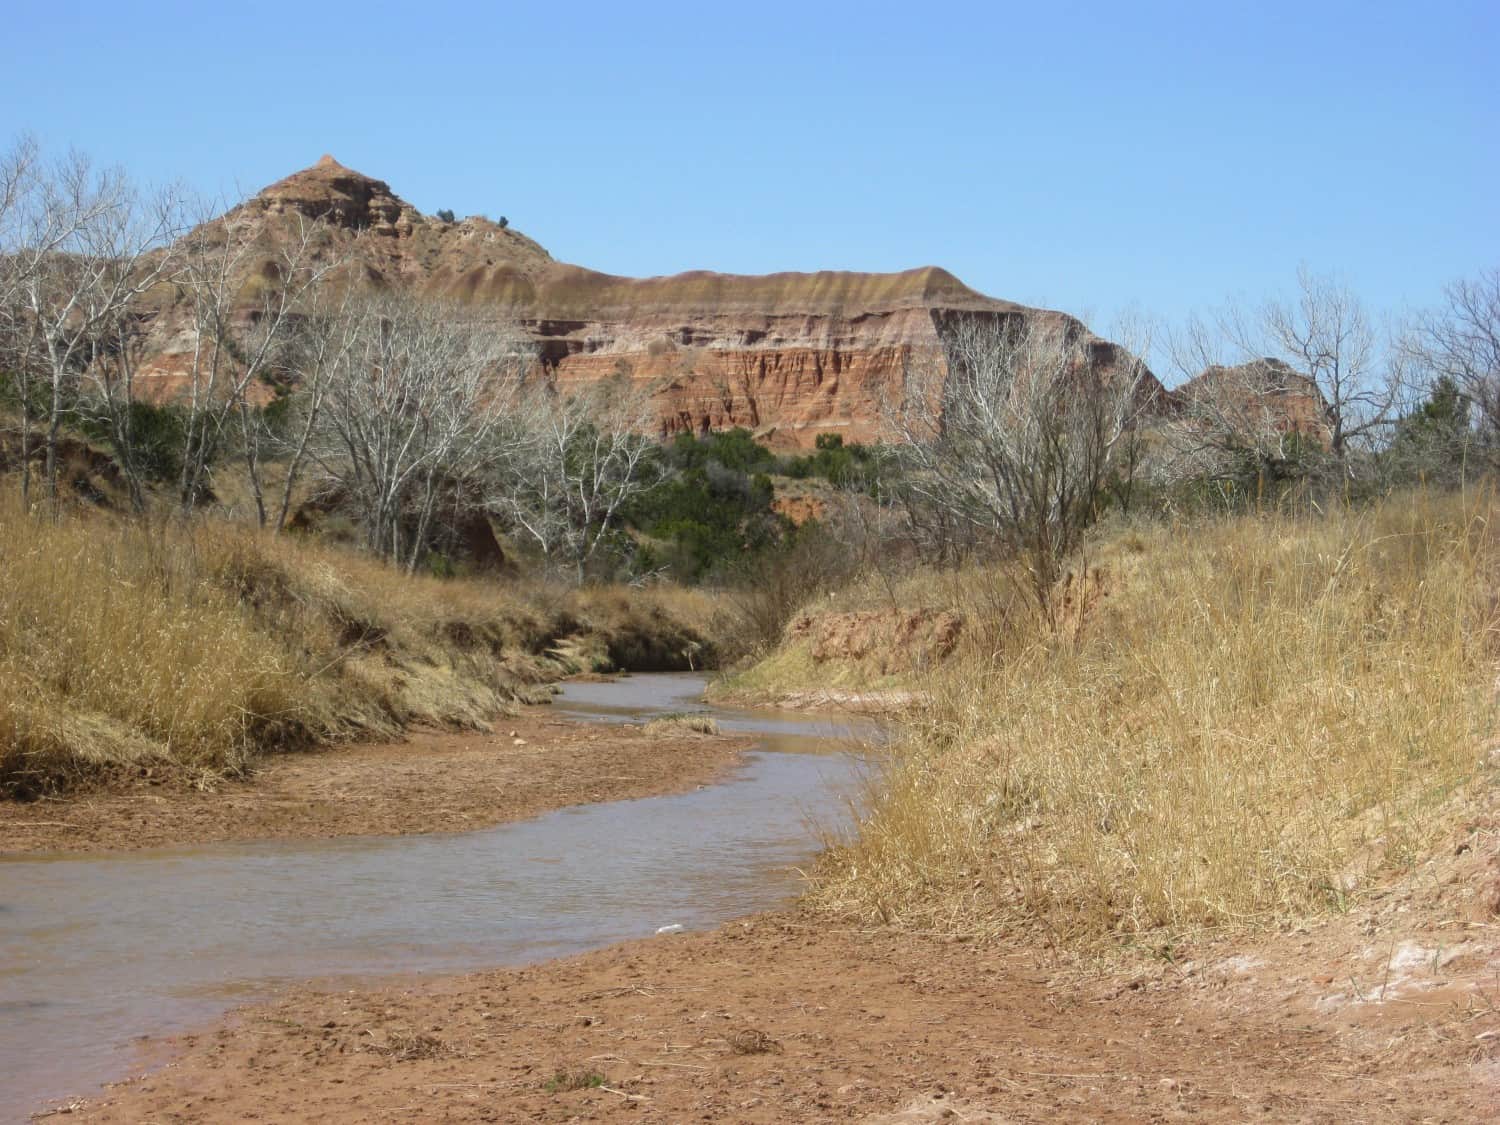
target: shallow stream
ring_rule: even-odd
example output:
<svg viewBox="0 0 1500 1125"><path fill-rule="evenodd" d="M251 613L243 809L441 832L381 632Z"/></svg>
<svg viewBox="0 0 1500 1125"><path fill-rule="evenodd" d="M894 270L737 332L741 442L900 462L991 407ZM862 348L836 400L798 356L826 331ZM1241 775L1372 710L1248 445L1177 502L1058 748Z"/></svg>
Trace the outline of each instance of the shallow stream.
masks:
<svg viewBox="0 0 1500 1125"><path fill-rule="evenodd" d="M845 824L860 770L848 749L851 729L802 716L722 709L701 704L702 676L641 675L608 682L565 684L555 703L557 713L587 722L638 722L667 713L698 710L714 715L723 730L760 734L758 746L725 781L686 794L569 808L528 821L460 834L212 845L105 856L0 856L0 1120L21 1120L50 1099L83 1093L140 1067L133 1039L203 1024L229 1007L273 992L277 982L318 977L463 970L544 960L653 934L662 926L701 928L777 905L796 892L797 867L814 856L819 833Z"/></svg>

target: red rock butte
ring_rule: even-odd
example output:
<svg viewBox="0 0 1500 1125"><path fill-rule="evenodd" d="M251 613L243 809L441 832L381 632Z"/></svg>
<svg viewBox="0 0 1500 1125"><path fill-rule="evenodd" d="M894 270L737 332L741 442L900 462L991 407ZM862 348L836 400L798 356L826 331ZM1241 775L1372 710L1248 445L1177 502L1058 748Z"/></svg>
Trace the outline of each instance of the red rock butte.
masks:
<svg viewBox="0 0 1500 1125"><path fill-rule="evenodd" d="M980 295L942 268L928 266L896 273L831 271L744 276L702 271L640 279L615 276L556 261L539 244L505 224L477 215L452 222L422 213L393 193L387 184L347 168L326 154L316 164L267 187L240 207L291 233L299 215L327 222L341 251L358 254L371 285L401 288L495 310L496 316L512 319L537 343L542 360L563 383L624 376L656 385L661 433L746 427L777 446L810 446L819 433L837 432L856 442L879 438L879 403L896 387L910 359L943 355L944 326L960 315L1070 317ZM180 365L162 353L156 370L167 376ZM1092 337L1108 363L1114 346Z"/></svg>

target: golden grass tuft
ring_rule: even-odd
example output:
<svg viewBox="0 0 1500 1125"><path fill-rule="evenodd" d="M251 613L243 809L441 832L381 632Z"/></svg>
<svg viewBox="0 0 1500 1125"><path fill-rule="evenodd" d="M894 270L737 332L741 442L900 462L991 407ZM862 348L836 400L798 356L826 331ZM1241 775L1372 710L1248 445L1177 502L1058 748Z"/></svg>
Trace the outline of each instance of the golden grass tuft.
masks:
<svg viewBox="0 0 1500 1125"><path fill-rule="evenodd" d="M695 733L705 735L718 735L721 731L718 723L711 715L694 713L671 713L646 722L641 730L647 735L675 735L685 733Z"/></svg>
<svg viewBox="0 0 1500 1125"><path fill-rule="evenodd" d="M1042 924L1060 941L1080 941L1280 919L1347 904L1381 869L1409 864L1443 836L1456 791L1491 772L1481 756L1494 727L1497 606L1500 602L1493 497L1397 497L1368 510L1318 517L1264 516L1131 530L1094 546L1089 582L1068 587L1056 630L1025 609L1021 581L992 568L926 583L924 597L945 597L972 623L960 652L922 684L934 697L895 748L855 838L826 856L811 894L813 902L842 913L925 928L993 934L1020 923Z"/></svg>

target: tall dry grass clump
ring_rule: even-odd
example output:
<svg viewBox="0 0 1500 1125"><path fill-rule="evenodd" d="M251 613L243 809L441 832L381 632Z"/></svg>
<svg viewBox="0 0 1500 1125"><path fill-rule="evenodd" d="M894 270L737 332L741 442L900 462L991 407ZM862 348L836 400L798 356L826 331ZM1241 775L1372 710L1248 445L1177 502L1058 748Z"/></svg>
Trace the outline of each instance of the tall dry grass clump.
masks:
<svg viewBox="0 0 1500 1125"><path fill-rule="evenodd" d="M259 752L348 738L395 735L413 723L480 728L537 684L583 666L570 655L585 652L591 668L700 668L715 659L713 608L691 591L556 590L527 582L411 576L349 551L211 522L188 528L74 515L53 522L0 503L0 795L33 796L117 776L164 775L201 781L242 772Z"/></svg>
<svg viewBox="0 0 1500 1125"><path fill-rule="evenodd" d="M934 704L909 727L853 840L829 854L812 895L835 910L917 926L992 932L1023 921L1040 923L1062 941L1282 918L1348 902L1382 866L1407 864L1445 831L1454 792L1483 773L1494 717L1498 579L1494 501L1418 495L1324 517L1264 516L1132 531L1096 547L1093 577L1068 589L1056 631L1022 609L1016 584L997 571L956 580L972 628L963 654L930 680Z"/></svg>
<svg viewBox="0 0 1500 1125"><path fill-rule="evenodd" d="M200 580L194 559L166 550L152 534L98 523L52 523L23 516L14 508L0 509L0 786L22 795L54 788L116 769L176 768L207 774L238 771L254 748L275 737L294 737L313 717L299 682L306 669L290 650L257 628L230 592Z"/></svg>

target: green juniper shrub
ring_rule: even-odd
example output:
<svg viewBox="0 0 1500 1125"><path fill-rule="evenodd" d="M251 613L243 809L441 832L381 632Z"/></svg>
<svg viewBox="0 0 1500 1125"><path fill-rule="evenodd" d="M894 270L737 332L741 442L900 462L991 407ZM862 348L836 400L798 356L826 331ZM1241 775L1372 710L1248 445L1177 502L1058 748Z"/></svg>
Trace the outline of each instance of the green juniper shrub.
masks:
<svg viewBox="0 0 1500 1125"><path fill-rule="evenodd" d="M802 456L792 456L782 459L781 467L782 474L796 479L821 478L840 488L857 488L863 491L872 491L875 485L878 455L876 448L855 443L845 444L842 434L824 433L816 436L814 453Z"/></svg>
<svg viewBox="0 0 1500 1125"><path fill-rule="evenodd" d="M1479 468L1475 456L1475 434L1471 425L1470 404L1453 379L1443 376L1436 380L1426 401L1397 420L1391 441L1379 458L1385 476L1394 484L1408 484L1420 481L1455 484L1468 472Z"/></svg>
<svg viewBox="0 0 1500 1125"><path fill-rule="evenodd" d="M770 473L777 470L778 464L775 454L756 441L748 429L741 427L726 431L711 433L700 438L688 432L679 433L666 449L667 464L680 471L702 469L712 463L741 474Z"/></svg>
<svg viewBox="0 0 1500 1125"><path fill-rule="evenodd" d="M762 473L750 476L711 460L702 465L679 472L639 499L629 515L631 524L657 542L637 562L642 569L665 565L681 580L699 581L729 561L757 552L773 543L790 528L789 522L772 510L774 491L769 477Z"/></svg>
<svg viewBox="0 0 1500 1125"><path fill-rule="evenodd" d="M126 406L125 424L128 428L131 455L137 470L145 480L160 482L175 479L181 469L186 442L186 423L183 408L135 401ZM115 446L115 435L108 420L91 413L79 415L76 428L86 439ZM115 456L123 460L124 450L114 449Z"/></svg>

